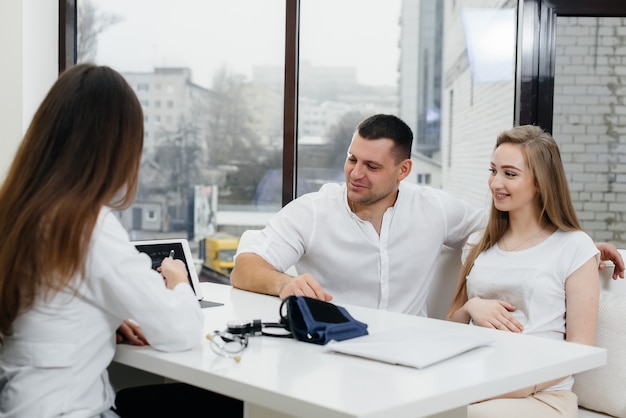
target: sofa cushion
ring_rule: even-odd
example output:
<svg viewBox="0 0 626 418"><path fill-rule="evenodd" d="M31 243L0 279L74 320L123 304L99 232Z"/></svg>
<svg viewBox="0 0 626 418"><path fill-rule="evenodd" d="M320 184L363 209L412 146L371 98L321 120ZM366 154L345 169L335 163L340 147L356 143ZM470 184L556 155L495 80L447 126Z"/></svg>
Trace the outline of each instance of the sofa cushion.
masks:
<svg viewBox="0 0 626 418"><path fill-rule="evenodd" d="M579 405L585 408L618 417L626 417L626 390L623 385L626 380L626 294L602 292L600 296L600 306L597 326L596 345L607 349L607 365L580 373L576 375L573 390L578 396Z"/></svg>
<svg viewBox="0 0 626 418"><path fill-rule="evenodd" d="M586 409L582 407L579 407L578 412L578 418L604 418L611 417L610 415L599 412Z"/></svg>

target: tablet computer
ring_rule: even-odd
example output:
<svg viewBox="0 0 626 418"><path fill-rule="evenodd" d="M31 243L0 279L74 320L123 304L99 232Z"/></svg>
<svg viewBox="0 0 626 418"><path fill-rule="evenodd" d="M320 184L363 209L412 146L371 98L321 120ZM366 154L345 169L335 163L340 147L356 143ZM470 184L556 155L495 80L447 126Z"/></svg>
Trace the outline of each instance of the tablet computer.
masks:
<svg viewBox="0 0 626 418"><path fill-rule="evenodd" d="M184 264L187 271L189 283L202 307L218 306L223 304L217 302L205 301L201 291L198 275L193 262L193 258L189 244L187 240L182 238L170 238L166 239L161 239L134 241L133 242L138 251L145 253L152 259L152 267L155 271L161 264L163 259L169 256L173 250L173 258L181 260Z"/></svg>

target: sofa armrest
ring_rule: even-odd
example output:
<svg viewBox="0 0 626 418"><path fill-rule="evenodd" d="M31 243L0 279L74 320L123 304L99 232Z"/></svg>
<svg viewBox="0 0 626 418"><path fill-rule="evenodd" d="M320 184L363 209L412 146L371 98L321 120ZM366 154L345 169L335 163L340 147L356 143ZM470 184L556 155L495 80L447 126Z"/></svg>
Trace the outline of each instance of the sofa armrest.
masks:
<svg viewBox="0 0 626 418"><path fill-rule="evenodd" d="M623 388L623 383L626 379L626 280L622 279L614 280L611 277L613 269L610 265L600 275L600 305L596 336L596 345L607 349L607 365L575 375L573 391L577 394L579 406L600 414L594 416L607 416L626 417L626 393ZM580 414L581 417L594 417L584 410L585 415Z"/></svg>

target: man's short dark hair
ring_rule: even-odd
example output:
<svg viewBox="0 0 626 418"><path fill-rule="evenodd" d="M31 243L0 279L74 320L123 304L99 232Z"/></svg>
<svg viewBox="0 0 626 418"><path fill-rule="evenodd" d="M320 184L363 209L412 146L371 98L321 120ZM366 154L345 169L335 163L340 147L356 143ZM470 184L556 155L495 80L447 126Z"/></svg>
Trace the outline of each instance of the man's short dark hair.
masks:
<svg viewBox="0 0 626 418"><path fill-rule="evenodd" d="M410 158L413 138L413 133L407 124L399 118L393 115L381 114L377 114L367 118L360 123L357 128L357 132L363 139L373 140L385 138L391 139L394 143L394 152L396 155L396 161L400 161Z"/></svg>

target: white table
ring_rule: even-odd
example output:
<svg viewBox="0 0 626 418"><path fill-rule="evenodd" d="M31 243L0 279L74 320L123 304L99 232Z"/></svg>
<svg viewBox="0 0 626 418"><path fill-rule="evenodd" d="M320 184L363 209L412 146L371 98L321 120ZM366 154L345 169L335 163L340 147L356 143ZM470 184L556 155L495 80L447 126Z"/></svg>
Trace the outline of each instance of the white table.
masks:
<svg viewBox="0 0 626 418"><path fill-rule="evenodd" d="M247 417L282 417L291 416L314 417L465 417L467 405L478 400L604 365L607 358L605 349L486 329L450 322L344 305L355 318L368 324L370 333L407 326L428 330L455 330L461 332L483 332L492 334L494 343L421 370L344 355L322 352L322 346L287 339L262 336L252 337L239 363L217 355L211 350L209 340L203 340L201 348L181 353L161 353L149 347L119 345L114 360L122 364L244 400ZM222 302L225 306L204 308L206 333L224 329L227 321L237 319L260 319L266 322L278 322L280 299L243 291L225 285L201 283L205 299Z"/></svg>

